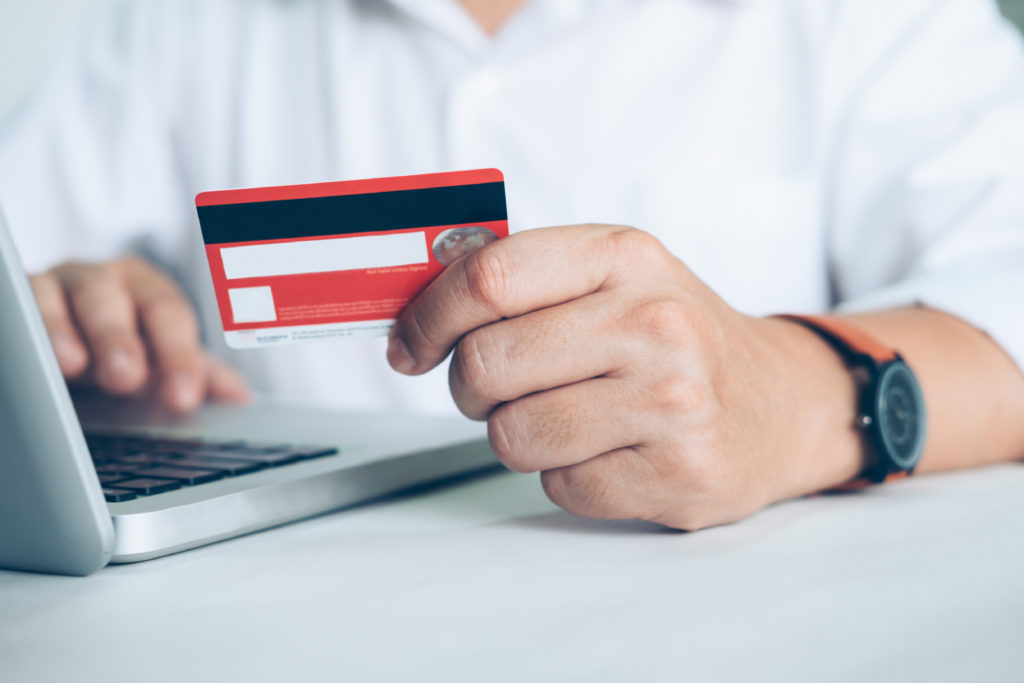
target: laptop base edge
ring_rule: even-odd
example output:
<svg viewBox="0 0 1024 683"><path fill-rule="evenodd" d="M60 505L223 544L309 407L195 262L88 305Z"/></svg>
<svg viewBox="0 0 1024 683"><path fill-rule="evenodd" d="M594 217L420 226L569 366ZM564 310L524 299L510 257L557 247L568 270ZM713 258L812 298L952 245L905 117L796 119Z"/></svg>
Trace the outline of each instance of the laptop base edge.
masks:
<svg viewBox="0 0 1024 683"><path fill-rule="evenodd" d="M439 449L374 461L324 474L271 484L181 506L135 514L113 515L115 542L110 564L123 564L145 561L358 505L411 492L423 487L453 482L470 476L500 471L501 467L484 438Z"/></svg>

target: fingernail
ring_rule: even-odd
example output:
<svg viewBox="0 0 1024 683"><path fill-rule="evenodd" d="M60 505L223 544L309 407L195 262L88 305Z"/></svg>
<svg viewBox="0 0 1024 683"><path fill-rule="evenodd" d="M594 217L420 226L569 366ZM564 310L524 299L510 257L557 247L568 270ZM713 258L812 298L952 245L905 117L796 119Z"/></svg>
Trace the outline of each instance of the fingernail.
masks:
<svg viewBox="0 0 1024 683"><path fill-rule="evenodd" d="M416 363L403 340L399 337L393 336L389 343L387 351L387 358L392 367L397 371L405 374L409 374L414 370Z"/></svg>
<svg viewBox="0 0 1024 683"><path fill-rule="evenodd" d="M65 335L59 334L52 337L51 342L58 361L62 366L73 365L81 358L81 350L79 346L73 343L69 337Z"/></svg>
<svg viewBox="0 0 1024 683"><path fill-rule="evenodd" d="M182 410L186 410L192 408L199 400L196 380L190 375L183 372L174 372L167 378L165 390L167 398L174 408Z"/></svg>

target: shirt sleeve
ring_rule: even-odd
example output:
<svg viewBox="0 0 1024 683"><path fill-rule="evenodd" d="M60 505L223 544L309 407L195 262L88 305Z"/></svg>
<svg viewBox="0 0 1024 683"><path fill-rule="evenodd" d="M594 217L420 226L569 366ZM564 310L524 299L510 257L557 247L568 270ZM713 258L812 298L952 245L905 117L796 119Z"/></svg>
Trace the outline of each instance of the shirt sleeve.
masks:
<svg viewBox="0 0 1024 683"><path fill-rule="evenodd" d="M1024 370L1024 53L1019 35L990 0L921 0L897 3L843 3L850 12L831 64L854 83L837 126L839 143L831 176L829 259L840 310L857 311L921 304L956 315L988 334ZM864 40L868 32L883 39ZM892 21L879 21L888 12Z"/></svg>
<svg viewBox="0 0 1024 683"><path fill-rule="evenodd" d="M0 204L27 271L36 272L68 259L104 259L135 250L145 251L145 241L179 227L186 218L182 213L183 184L175 156L170 118L174 112L175 82L168 58L172 53L161 46L168 40L156 3L128 2L105 8L85 22L67 40L36 92L20 111L0 129Z"/></svg>

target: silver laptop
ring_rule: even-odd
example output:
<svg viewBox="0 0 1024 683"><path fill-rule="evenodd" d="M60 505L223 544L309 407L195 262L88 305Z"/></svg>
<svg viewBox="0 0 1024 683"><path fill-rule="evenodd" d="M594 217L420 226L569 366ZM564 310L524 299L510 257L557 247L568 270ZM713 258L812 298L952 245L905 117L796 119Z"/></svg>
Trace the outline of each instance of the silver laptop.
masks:
<svg viewBox="0 0 1024 683"><path fill-rule="evenodd" d="M260 401L243 407L211 404L189 417L173 417L151 404L95 397L73 401L62 377L17 253L0 215L0 549L0 567L85 576L110 563L132 562L150 559L349 506L432 483L497 468L482 425L461 419L406 415L344 414Z"/></svg>

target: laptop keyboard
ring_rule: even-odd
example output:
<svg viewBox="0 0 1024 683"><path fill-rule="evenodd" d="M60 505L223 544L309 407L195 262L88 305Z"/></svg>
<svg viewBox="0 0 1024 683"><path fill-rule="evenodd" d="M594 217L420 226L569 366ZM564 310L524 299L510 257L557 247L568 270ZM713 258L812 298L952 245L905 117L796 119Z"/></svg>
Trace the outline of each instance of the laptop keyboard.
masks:
<svg viewBox="0 0 1024 683"><path fill-rule="evenodd" d="M117 434L87 434L86 438L107 502L120 502L190 486L199 485L221 479L335 454L338 449L331 447L250 444L243 441L213 441Z"/></svg>

